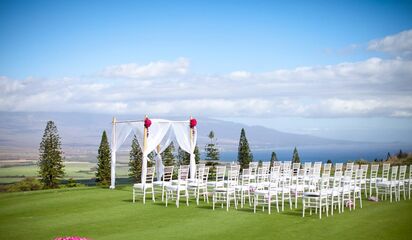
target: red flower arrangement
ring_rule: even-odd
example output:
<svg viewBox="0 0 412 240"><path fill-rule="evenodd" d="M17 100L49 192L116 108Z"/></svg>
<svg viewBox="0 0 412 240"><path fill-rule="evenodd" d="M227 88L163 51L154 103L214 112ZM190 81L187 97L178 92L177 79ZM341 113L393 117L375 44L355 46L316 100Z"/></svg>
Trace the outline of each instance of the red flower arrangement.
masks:
<svg viewBox="0 0 412 240"><path fill-rule="evenodd" d="M190 128L194 128L197 124L197 120L193 118L190 120Z"/></svg>
<svg viewBox="0 0 412 240"><path fill-rule="evenodd" d="M144 123L145 128L149 128L150 127L152 123L150 119L149 118L145 118Z"/></svg>
<svg viewBox="0 0 412 240"><path fill-rule="evenodd" d="M152 123L150 119L146 117L144 121L144 126L147 130L147 138L149 135L149 127L150 127Z"/></svg>

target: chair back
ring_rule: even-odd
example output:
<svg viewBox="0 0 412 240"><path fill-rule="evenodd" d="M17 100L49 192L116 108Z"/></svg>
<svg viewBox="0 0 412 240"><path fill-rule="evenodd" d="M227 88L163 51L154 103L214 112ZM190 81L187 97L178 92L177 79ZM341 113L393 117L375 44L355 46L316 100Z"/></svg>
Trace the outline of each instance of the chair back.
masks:
<svg viewBox="0 0 412 240"><path fill-rule="evenodd" d="M319 178L321 173L321 170L322 162L315 162L313 168L313 173L312 173L314 177Z"/></svg>
<svg viewBox="0 0 412 240"><path fill-rule="evenodd" d="M379 169L379 164L372 164L371 166L370 179L376 179L377 177L377 176Z"/></svg>
<svg viewBox="0 0 412 240"><path fill-rule="evenodd" d="M327 163L323 165L323 171L322 176L329 177L330 177L331 171L332 163Z"/></svg>
<svg viewBox="0 0 412 240"><path fill-rule="evenodd" d="M397 178L398 170L398 166L392 166L391 169L391 181L395 181Z"/></svg>
<svg viewBox="0 0 412 240"><path fill-rule="evenodd" d="M336 163L335 166L335 170L334 168L335 173L338 172L342 172L343 168L343 163Z"/></svg>
<svg viewBox="0 0 412 240"><path fill-rule="evenodd" d="M337 171L339 172L335 172L333 179L333 188L334 190L338 190L341 186L342 176L342 171Z"/></svg>
<svg viewBox="0 0 412 240"><path fill-rule="evenodd" d="M369 168L369 164L363 164L360 166L360 170L361 168L363 172L362 173L362 179L364 179L364 181L367 177L367 173Z"/></svg>
<svg viewBox="0 0 412 240"><path fill-rule="evenodd" d="M346 162L345 172L348 171L353 172L353 168L354 164L353 162L348 162L347 164Z"/></svg>
<svg viewBox="0 0 412 240"><path fill-rule="evenodd" d="M292 172L293 176L297 176L298 175L301 164L302 163L293 163L292 166Z"/></svg>
<svg viewBox="0 0 412 240"><path fill-rule="evenodd" d="M226 168L226 166L216 166L216 182L223 182L225 178Z"/></svg>
<svg viewBox="0 0 412 240"><path fill-rule="evenodd" d="M389 163L385 163L384 165L383 163L382 176L382 180L388 180L389 177L390 165Z"/></svg>
<svg viewBox="0 0 412 240"><path fill-rule="evenodd" d="M310 162L305 162L303 167L305 171L305 174L308 175L309 174L312 167L312 163Z"/></svg>
<svg viewBox="0 0 412 240"><path fill-rule="evenodd" d="M166 166L164 167L163 180L165 182L170 182L172 180L173 174L174 166Z"/></svg>
<svg viewBox="0 0 412 240"><path fill-rule="evenodd" d="M228 171L228 175L227 184L228 188L231 187L238 185L239 171L236 169L232 169Z"/></svg>
<svg viewBox="0 0 412 240"><path fill-rule="evenodd" d="M188 176L189 172L189 168L185 168L184 166L184 168L180 167L178 171L178 183L179 185L186 184L187 184Z"/></svg>
<svg viewBox="0 0 412 240"><path fill-rule="evenodd" d="M404 181L405 179L405 178L407 167L406 165L402 165L401 167L400 165L399 172L399 181Z"/></svg>
<svg viewBox="0 0 412 240"><path fill-rule="evenodd" d="M250 184L250 169L243 169L242 171L242 175L240 177L241 185L244 186L249 186Z"/></svg>
<svg viewBox="0 0 412 240"><path fill-rule="evenodd" d="M363 170L360 168L358 168L355 172L355 177L353 182L355 186L360 187L361 187L362 180L363 174Z"/></svg>
<svg viewBox="0 0 412 240"><path fill-rule="evenodd" d="M146 173L146 178L145 183L153 183L155 171L155 167L148 167Z"/></svg>
<svg viewBox="0 0 412 240"><path fill-rule="evenodd" d="M262 167L264 167L268 169L270 168L270 162L262 162Z"/></svg>

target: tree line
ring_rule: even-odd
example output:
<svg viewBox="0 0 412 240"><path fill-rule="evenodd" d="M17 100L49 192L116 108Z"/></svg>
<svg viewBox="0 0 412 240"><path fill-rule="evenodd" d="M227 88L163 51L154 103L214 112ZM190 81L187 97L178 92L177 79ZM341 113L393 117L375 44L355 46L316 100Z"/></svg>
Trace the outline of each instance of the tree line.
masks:
<svg viewBox="0 0 412 240"><path fill-rule="evenodd" d="M64 154L61 147L61 139L58 133L57 128L53 121L48 121L40 144L38 165L39 167L39 177L45 188L56 188L65 175L64 166ZM97 156L97 169L95 175L97 184L106 186L110 184L111 176L111 151L106 132L103 130ZM131 149L129 153L129 177L137 182L140 181L142 168L143 152L135 135L131 144ZM190 164L190 154L178 147L177 152L172 142L161 154L162 159L164 166L177 166ZM210 131L208 135L209 140L204 148L206 165L211 167L211 174L214 175L215 166L220 162L220 153L218 143L214 131ZM240 134L238 148L237 161L241 169L248 168L249 164L253 161L253 155L246 136L246 130L242 128ZM293 152L292 162L301 162L296 146ZM197 145L194 151L196 164L200 162L200 151ZM270 161L272 166L278 159L276 153L272 152ZM148 162L149 168L152 164L156 153L152 152L148 158L153 160Z"/></svg>

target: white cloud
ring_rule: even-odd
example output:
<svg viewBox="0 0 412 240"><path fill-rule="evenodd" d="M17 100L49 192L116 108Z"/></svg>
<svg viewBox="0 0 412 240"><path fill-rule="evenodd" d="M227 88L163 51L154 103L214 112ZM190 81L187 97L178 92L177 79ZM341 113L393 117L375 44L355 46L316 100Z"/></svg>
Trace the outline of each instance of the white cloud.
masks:
<svg viewBox="0 0 412 240"><path fill-rule="evenodd" d="M184 58L180 58L172 62L162 61L151 62L145 65L141 65L134 63L110 66L104 69L101 74L102 76L112 78L131 78L135 79L154 78L175 75L183 75L187 73L189 65L189 61Z"/></svg>
<svg viewBox="0 0 412 240"><path fill-rule="evenodd" d="M394 35L387 36L381 39L378 39L370 41L368 45L368 50L380 51L390 53L399 56L410 56L412 53L412 29L410 30L404 31Z"/></svg>
<svg viewBox="0 0 412 240"><path fill-rule="evenodd" d="M405 59L388 59L372 58L358 62L350 62L333 65L300 67L292 69L280 69L268 72L255 73L244 71L240 71L219 75L180 74L171 68L155 67L159 70L142 71L134 81L115 81L104 78L88 79L81 78L45 79L31 79L15 80L4 77L0 77L0 111L70 111L116 113L156 114L169 114L220 117L247 116L277 117L281 116L306 117L367 117L371 116L390 117L412 117L412 61ZM156 80L143 78L156 76Z"/></svg>

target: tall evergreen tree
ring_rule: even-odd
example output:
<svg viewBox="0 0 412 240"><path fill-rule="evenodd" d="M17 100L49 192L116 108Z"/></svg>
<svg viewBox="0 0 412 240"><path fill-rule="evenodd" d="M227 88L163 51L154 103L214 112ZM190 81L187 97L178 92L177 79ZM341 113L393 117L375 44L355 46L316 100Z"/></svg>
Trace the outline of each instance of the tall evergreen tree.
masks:
<svg viewBox="0 0 412 240"><path fill-rule="evenodd" d="M300 159L297 148L295 147L293 152L293 156L292 161L294 163L300 163Z"/></svg>
<svg viewBox="0 0 412 240"><path fill-rule="evenodd" d="M98 151L97 161L98 161L97 165L96 180L99 184L104 185L104 186L109 185L111 178L111 153L109 145L107 136L106 131L105 132L104 130L101 138L101 142Z"/></svg>
<svg viewBox="0 0 412 240"><path fill-rule="evenodd" d="M270 166L271 167L273 167L275 161L278 161L276 153L273 151L271 155Z"/></svg>
<svg viewBox="0 0 412 240"><path fill-rule="evenodd" d="M53 121L48 121L40 144L39 151L39 159L38 163L39 169L39 175L43 184L45 188L54 188L58 187L59 182L64 176L64 165L63 161L64 157L61 147L61 140L56 126Z"/></svg>
<svg viewBox="0 0 412 240"><path fill-rule="evenodd" d="M178 165L189 165L190 163L190 154L185 151L184 151L179 145L177 153L177 157Z"/></svg>
<svg viewBox="0 0 412 240"><path fill-rule="evenodd" d="M173 143L173 141L161 154L164 166L174 166L175 164L175 158L173 154L174 150L175 151Z"/></svg>
<svg viewBox="0 0 412 240"><path fill-rule="evenodd" d="M240 165L241 169L248 168L249 163L253 161L253 156L250 149L244 128L242 128L241 131L238 149L238 161Z"/></svg>
<svg viewBox="0 0 412 240"><path fill-rule="evenodd" d="M217 165L220 158L220 154L218 149L217 146L217 140L213 131L210 131L209 135L208 136L210 141L205 147L205 152L206 156L205 158L207 167L208 166L210 166L210 174L213 176L215 172L215 166Z"/></svg>
<svg viewBox="0 0 412 240"><path fill-rule="evenodd" d="M196 144L194 151L195 156L195 160L196 164L199 164L200 160L200 151L197 145Z"/></svg>
<svg viewBox="0 0 412 240"><path fill-rule="evenodd" d="M177 152L177 157L178 165L189 165L190 163L190 154L185 151L184 150L180 148L180 145ZM197 165L200 161L200 154L198 146L195 146L194 152L195 156L195 162Z"/></svg>
<svg viewBox="0 0 412 240"><path fill-rule="evenodd" d="M132 141L131 149L129 155L129 177L135 182L140 182L141 180L142 166L143 153L136 137L135 135Z"/></svg>

